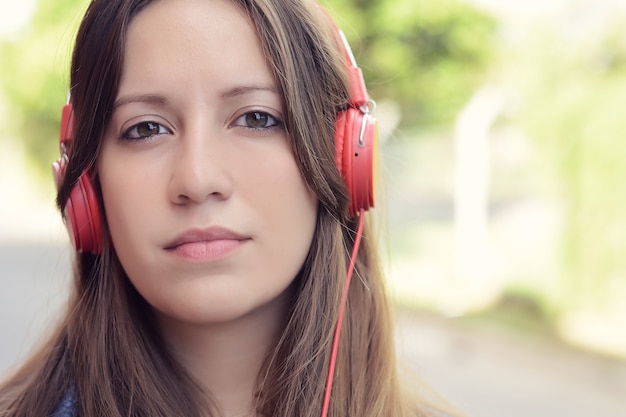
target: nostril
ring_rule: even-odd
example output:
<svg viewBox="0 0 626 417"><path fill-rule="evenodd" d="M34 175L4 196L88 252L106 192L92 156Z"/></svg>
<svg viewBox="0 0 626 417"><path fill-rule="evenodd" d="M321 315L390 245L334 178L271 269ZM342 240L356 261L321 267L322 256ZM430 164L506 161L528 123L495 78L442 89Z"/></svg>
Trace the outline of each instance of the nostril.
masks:
<svg viewBox="0 0 626 417"><path fill-rule="evenodd" d="M179 194L177 197L177 202L184 203L186 203L190 201L190 197L187 197L189 196L183 194Z"/></svg>

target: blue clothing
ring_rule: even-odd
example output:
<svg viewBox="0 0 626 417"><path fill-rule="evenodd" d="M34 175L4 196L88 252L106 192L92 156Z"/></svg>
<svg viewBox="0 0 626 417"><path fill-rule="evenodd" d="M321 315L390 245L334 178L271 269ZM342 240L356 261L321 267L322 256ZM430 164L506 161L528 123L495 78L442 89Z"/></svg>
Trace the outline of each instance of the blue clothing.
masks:
<svg viewBox="0 0 626 417"><path fill-rule="evenodd" d="M77 407L76 402L76 394L75 389L76 388L72 387L67 390L63 398L51 415L48 417L78 417Z"/></svg>

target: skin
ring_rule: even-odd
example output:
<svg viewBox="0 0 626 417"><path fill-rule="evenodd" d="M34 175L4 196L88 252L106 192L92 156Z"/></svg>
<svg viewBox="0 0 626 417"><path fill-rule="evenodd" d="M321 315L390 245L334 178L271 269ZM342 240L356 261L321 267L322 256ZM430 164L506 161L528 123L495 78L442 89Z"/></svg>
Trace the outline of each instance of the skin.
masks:
<svg viewBox="0 0 626 417"><path fill-rule="evenodd" d="M166 341L179 360L215 398L226 416L250 415L254 384L264 355L275 342L287 313L291 284L307 256L315 228L317 201L302 179L282 124L283 100L262 51L255 29L242 12L228 0L163 0L149 5L131 22L128 33L121 83L113 115L104 138L97 166L107 221L115 250L131 282L152 307ZM216 240L176 245L189 232L209 231Z"/></svg>

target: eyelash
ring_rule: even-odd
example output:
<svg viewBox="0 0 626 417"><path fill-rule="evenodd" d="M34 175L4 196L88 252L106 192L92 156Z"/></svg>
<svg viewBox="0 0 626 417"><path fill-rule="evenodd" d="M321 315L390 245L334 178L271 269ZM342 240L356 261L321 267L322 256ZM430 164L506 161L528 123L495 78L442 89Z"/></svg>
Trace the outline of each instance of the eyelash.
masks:
<svg viewBox="0 0 626 417"><path fill-rule="evenodd" d="M231 125L231 127L241 127L256 132L269 131L275 129L281 129L284 123L277 117L263 111L249 111L238 117ZM164 134L172 134L172 131L161 124L157 122L148 120L135 124L124 131L120 138L121 139L132 141L144 140L148 140ZM250 121L247 117L251 117L257 120L265 119L265 124L262 126L250 126ZM141 127L147 127L149 131L157 128L157 133L150 133L146 135L141 135L138 129ZM135 132L135 134L130 133Z"/></svg>

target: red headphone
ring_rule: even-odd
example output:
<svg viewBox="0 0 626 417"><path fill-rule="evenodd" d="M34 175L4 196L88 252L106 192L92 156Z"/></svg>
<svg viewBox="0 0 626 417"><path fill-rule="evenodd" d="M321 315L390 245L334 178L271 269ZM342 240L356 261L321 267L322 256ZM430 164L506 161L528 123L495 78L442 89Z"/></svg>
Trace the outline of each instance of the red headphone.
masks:
<svg viewBox="0 0 626 417"><path fill-rule="evenodd" d="M377 168L378 146L378 132L376 120L371 114L375 107L375 102L369 99L361 70L358 66L348 42L342 31L335 27L344 46L345 55L350 65L348 69L350 94L349 105L347 109L338 113L335 123L335 138L336 164L346 184L350 194L350 202L349 211L350 217L355 217L362 210L367 210L374 206L375 186L375 176Z"/></svg>
<svg viewBox="0 0 626 417"><path fill-rule="evenodd" d="M74 246L77 251L97 254L101 252L101 216L97 198L89 171L84 171L79 177L71 191L64 210L64 219ZM53 165L53 174L57 188L64 178L68 160L67 148L74 137L74 117L72 107L68 99L68 103L63 107L60 128L60 144L61 156Z"/></svg>
<svg viewBox="0 0 626 417"><path fill-rule="evenodd" d="M361 210L366 210L374 206L375 183L374 178L377 162L378 133L375 118L370 115L376 105L368 97L361 69L357 65L349 45L343 33L338 28L339 38L344 46L346 58L350 65L348 69L350 88L350 96L348 108L339 112L336 117L335 132L336 164L347 186L350 196L349 215L354 218ZM101 213L91 177L91 172L87 170L82 173L71 192L64 211L65 221L75 248L78 252L90 252L96 254L101 252ZM59 185L64 177L68 159L67 149L74 137L74 118L70 101L63 107L60 130L60 143L61 157L52 165L56 184Z"/></svg>

